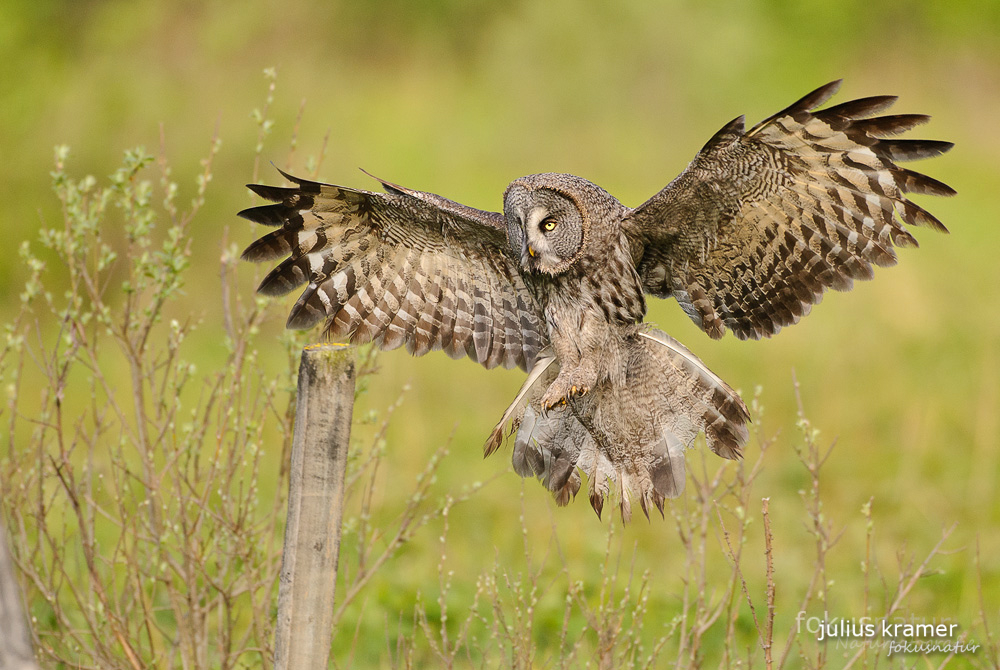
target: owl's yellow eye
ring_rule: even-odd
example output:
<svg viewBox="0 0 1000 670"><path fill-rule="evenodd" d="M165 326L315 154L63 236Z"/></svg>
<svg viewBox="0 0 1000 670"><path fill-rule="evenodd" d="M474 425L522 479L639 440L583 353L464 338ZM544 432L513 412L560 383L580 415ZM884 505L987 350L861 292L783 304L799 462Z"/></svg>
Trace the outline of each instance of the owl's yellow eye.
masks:
<svg viewBox="0 0 1000 670"><path fill-rule="evenodd" d="M553 218L550 217L543 220L541 224L542 230L546 232L550 232L555 229L557 225L557 221Z"/></svg>

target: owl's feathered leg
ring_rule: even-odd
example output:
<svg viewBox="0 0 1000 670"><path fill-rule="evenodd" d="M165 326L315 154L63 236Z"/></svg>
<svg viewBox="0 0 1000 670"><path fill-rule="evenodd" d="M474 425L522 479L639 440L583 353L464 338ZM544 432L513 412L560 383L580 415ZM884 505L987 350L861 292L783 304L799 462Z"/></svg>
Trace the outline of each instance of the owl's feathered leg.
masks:
<svg viewBox="0 0 1000 670"><path fill-rule="evenodd" d="M560 372L550 384L541 400L542 409L548 410L573 398L585 395L599 383L600 379L598 368L598 362L591 358L582 359L576 339L567 337L553 337L552 342L553 352L559 362Z"/></svg>

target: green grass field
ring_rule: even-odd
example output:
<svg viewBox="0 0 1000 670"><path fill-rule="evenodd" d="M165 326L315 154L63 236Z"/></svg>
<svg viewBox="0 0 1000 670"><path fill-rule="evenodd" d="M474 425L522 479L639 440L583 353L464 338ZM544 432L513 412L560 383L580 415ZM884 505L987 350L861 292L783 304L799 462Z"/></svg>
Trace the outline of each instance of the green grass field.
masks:
<svg viewBox="0 0 1000 670"><path fill-rule="evenodd" d="M806 320L765 342L711 341L671 302L651 301L648 319L683 342L756 406L753 434L743 466L720 462L702 447L689 452L689 488L660 521L597 519L584 499L558 509L543 488L512 473L507 449L484 462L481 445L522 381L520 371L491 371L435 353L416 360L399 351L379 355L355 409L356 472L342 550L334 660L337 667L764 667L770 657L775 667L997 667L1000 622L1000 216L1000 129L1000 5L994 2L688 3L489 3L485 2L239 3L13 2L0 5L0 51L9 72L0 100L2 225L10 260L0 266L0 319L5 325L0 485L4 521L21 566L44 667L257 667L268 664L286 475L282 469L297 348L309 339L283 336L282 323L293 298L254 302L253 289L265 270L233 260L258 232L234 213L253 203L245 182L281 183L269 163L333 183L374 188L358 166L392 181L495 211L506 183L523 174L555 170L587 177L634 207L669 182L718 128L741 113L753 124L830 79L845 78L836 102L874 94L899 94L894 112L933 115L913 136L954 141L953 152L914 167L957 188L957 198L919 198L952 232L915 231L921 246L849 293L829 293ZM796 621L801 610L809 617L950 621L977 652L902 656L821 643ZM113 179L125 151L140 146L152 159ZM94 293L84 283L85 267L102 282ZM87 174L97 178L87 195L77 187ZM55 168L54 146L71 148ZM768 624L768 581L775 615Z"/></svg>

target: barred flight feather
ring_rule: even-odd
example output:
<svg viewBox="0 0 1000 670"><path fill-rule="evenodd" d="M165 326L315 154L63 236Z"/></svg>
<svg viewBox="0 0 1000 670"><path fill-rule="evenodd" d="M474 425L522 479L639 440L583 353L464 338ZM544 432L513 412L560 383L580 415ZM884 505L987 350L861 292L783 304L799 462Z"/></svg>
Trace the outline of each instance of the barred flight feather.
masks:
<svg viewBox="0 0 1000 670"><path fill-rule="evenodd" d="M389 192L382 194L318 183L282 173L295 187L248 186L259 196L274 203L246 209L239 215L255 223L281 227L249 245L242 257L254 262L285 259L267 274L257 290L264 295L282 295L307 285L290 312L287 324L289 328L309 328L325 321L328 337L357 343L373 341L386 350L404 346L417 355L441 348L454 357L469 356L488 367L528 367L546 340L539 308L525 289L522 277L508 255L501 215L469 208L443 198L382 182Z"/></svg>
<svg viewBox="0 0 1000 670"><path fill-rule="evenodd" d="M896 164L936 156L951 148L951 142L894 138L928 120L927 115L909 114L875 117L896 102L895 96L877 96L846 102L812 113L836 91L840 83L832 81L742 134L742 123L732 122L719 131L678 178L651 199L625 216L624 227L642 243L633 246L645 291L663 297L674 295L696 323L716 339L728 329L741 338L768 337L807 314L811 305L821 301L824 289L849 290L856 279L867 280L873 277L873 266L889 266L897 262L894 247L917 246L916 238L903 226L928 227L947 233L941 221L905 196L910 193L949 196L955 191L941 182Z"/></svg>

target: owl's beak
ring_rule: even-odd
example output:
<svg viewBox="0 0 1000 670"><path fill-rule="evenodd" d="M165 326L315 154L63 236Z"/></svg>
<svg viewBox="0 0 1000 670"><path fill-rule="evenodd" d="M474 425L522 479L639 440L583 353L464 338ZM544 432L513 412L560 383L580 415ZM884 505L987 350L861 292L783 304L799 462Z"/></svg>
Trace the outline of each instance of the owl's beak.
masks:
<svg viewBox="0 0 1000 670"><path fill-rule="evenodd" d="M528 245L527 249L528 251L529 256L533 258L535 257L536 253L532 246Z"/></svg>

